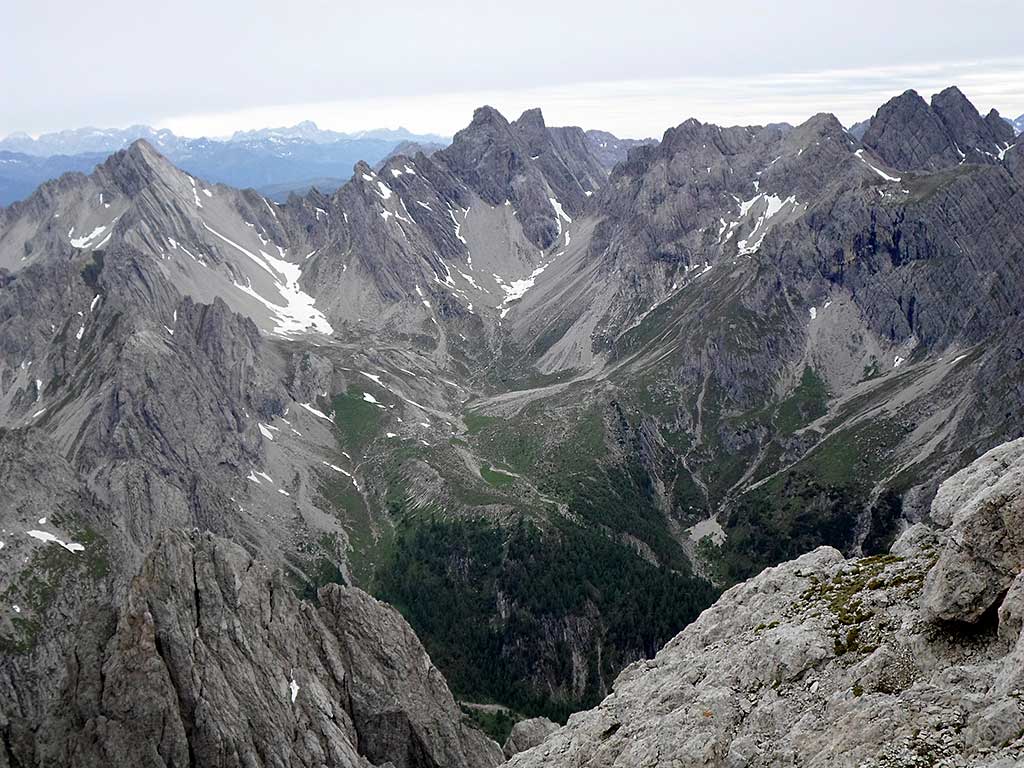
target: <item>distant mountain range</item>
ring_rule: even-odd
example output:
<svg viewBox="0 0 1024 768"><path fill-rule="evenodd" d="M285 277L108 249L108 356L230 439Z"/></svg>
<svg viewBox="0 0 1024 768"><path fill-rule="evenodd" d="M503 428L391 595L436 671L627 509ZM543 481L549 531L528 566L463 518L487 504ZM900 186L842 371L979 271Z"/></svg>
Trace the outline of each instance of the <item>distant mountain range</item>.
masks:
<svg viewBox="0 0 1024 768"><path fill-rule="evenodd" d="M359 160L377 164L403 143L419 143L425 146L446 146L450 139L432 134L414 134L404 129L379 129L350 134L320 129L313 122L305 121L294 126L237 132L228 139L193 138L181 137L168 130L139 125L123 129L82 128L46 134L34 139L26 134L14 134L0 141L0 205L5 205L28 196L41 183L70 171L89 172L111 154L125 148L138 139L144 139L188 173L233 186L257 188L276 198L286 199L290 191L303 191L326 182L326 188L333 190L349 177L353 167Z"/></svg>
<svg viewBox="0 0 1024 768"><path fill-rule="evenodd" d="M375 167L396 153L412 156L421 151L427 155L450 144L450 138L434 134L416 134L403 128L344 133L322 129L309 120L290 126L237 132L225 139L179 137L169 130L136 125L123 129L84 128L45 134L35 138L20 132L0 140L0 207L25 198L42 183L71 171L88 173L110 155L143 138L184 171L209 180L241 188L254 188L274 200L285 201L291 193L304 194L314 187L324 192L333 192L349 178L355 164L361 161ZM584 137L599 162L608 170L625 158L629 148L654 141L621 139L603 131L587 131Z"/></svg>
<svg viewBox="0 0 1024 768"><path fill-rule="evenodd" d="M349 140L373 139L398 143L405 142L446 145L451 142L451 138L435 134L418 134L401 127L397 129L376 129L351 133L345 133L321 129L313 121L304 121L290 127L272 128L234 132L230 141L243 141L257 139L301 139L320 144Z"/></svg>
<svg viewBox="0 0 1024 768"><path fill-rule="evenodd" d="M156 129L146 125L135 125L122 129L102 129L87 127L44 134L34 138L25 133L14 133L0 141L0 151L10 151L38 157L100 153L110 154L125 148L138 139L144 139L166 155L187 151L199 144L247 144L268 142L274 144L290 143L297 140L317 144L373 140L395 144L408 141L447 145L451 138L432 134L417 134L404 129L376 129L351 133L345 133L319 128L313 121L303 121L293 126L234 132L229 138L192 138L179 136L167 129Z"/></svg>

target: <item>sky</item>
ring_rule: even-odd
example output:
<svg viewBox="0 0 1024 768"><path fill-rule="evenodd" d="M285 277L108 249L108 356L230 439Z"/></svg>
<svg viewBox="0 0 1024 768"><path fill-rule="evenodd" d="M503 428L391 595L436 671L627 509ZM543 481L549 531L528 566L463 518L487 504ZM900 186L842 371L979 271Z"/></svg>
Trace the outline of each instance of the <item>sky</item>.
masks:
<svg viewBox="0 0 1024 768"><path fill-rule="evenodd" d="M224 136L234 131L314 120L322 127L344 131L403 126L411 130L450 135L469 122L474 108L487 102L512 118L528 107L541 106L548 124L602 128L629 137L657 136L689 117L724 124L799 122L819 111L832 111L847 125L870 116L881 103L911 86L926 96L956 83L983 113L993 106L1009 117L1024 113L1024 57L1019 32L1024 26L1024 2L1015 1L869 0L841 5L827 0L688 2L575 0L435 1L306 0L302 3L256 0L90 0L34 0L10 3L3 13L6 33L0 51L0 136L20 130L33 134L83 126L120 127L142 122L189 136Z"/></svg>

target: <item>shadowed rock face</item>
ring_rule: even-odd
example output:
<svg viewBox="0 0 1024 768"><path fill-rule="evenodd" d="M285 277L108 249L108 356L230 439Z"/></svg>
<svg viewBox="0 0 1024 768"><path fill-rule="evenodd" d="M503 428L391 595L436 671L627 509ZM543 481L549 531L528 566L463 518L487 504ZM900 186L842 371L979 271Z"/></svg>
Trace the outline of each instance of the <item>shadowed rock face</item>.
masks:
<svg viewBox="0 0 1024 768"><path fill-rule="evenodd" d="M604 180L604 171L591 153L579 129L559 129L553 136L546 127L540 109L529 110L511 125L497 110L490 107L477 108L470 126L456 134L450 146L434 154L436 158L488 204L498 206L508 201L517 209L526 235L537 247L546 248L554 242L560 230L551 198L558 201L571 216L581 212L586 200L586 192L593 192Z"/></svg>
<svg viewBox="0 0 1024 768"><path fill-rule="evenodd" d="M931 106L912 89L884 104L872 119L862 138L864 145L871 148L892 167L907 170L936 170L954 166L963 161L987 163L997 162L999 152L1013 142L1014 130L993 110L984 119L957 87L950 87L932 97Z"/></svg>
<svg viewBox="0 0 1024 768"><path fill-rule="evenodd" d="M825 547L767 571L730 591L651 660L628 667L615 682L614 691L598 708L578 715L536 747L511 758L512 767L645 765L770 766L790 763L819 767L845 765L884 768L912 765L924 754L934 764L1011 767L1024 761L1024 713L1019 702L1024 649L1020 525L1022 439L993 450L943 484L936 502L936 519L953 515L953 527L940 532L919 524L906 531L887 556L845 561L837 551ZM982 610L998 605L998 629L951 630L935 618L975 622ZM992 564L1001 564L991 592L979 583L994 575Z"/></svg>
<svg viewBox="0 0 1024 768"><path fill-rule="evenodd" d="M34 736L14 722L11 749L17 765L54 764L73 766L242 765L365 766L391 764L398 768L460 766L485 768L501 762L501 750L479 732L462 725L460 713L444 681L407 624L394 610L355 588L331 586L321 590L319 607L299 602L281 578L250 557L241 547L216 537L169 532L161 535L119 607L98 609L87 619L68 659L68 683Z"/></svg>

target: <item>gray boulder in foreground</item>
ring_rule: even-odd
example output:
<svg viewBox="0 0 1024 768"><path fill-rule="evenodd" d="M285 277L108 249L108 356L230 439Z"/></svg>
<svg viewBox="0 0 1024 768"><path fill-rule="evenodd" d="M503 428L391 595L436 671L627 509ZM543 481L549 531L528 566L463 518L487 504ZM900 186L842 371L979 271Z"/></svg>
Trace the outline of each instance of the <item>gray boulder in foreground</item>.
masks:
<svg viewBox="0 0 1024 768"><path fill-rule="evenodd" d="M537 717L519 721L514 724L510 733L503 746L504 756L509 757L538 745L549 735L558 729L559 725L545 717Z"/></svg>
<svg viewBox="0 0 1024 768"><path fill-rule="evenodd" d="M595 709L578 714L541 744L510 759L512 768L635 766L681 766L845 768L892 768L907 766L962 766L1002 768L1024 765L1024 580L1021 570L1021 492L1024 485L1024 439L991 451L944 484L935 503L938 519L946 514L953 527L938 532L918 524L897 540L890 555L847 560L837 551L825 546L732 588L651 660L635 663L620 674L610 695ZM999 625L981 617L995 608Z"/></svg>
<svg viewBox="0 0 1024 768"><path fill-rule="evenodd" d="M119 610L100 609L82 627L69 660L66 686L48 721L35 734L36 765L127 767L172 766L368 766L390 764L397 768L440 766L490 768L503 760L499 746L466 724L445 682L407 623L395 610L355 588L332 585L319 590L319 607L297 599L288 585L239 546L213 536L170 531L160 535ZM30 744L10 745L23 756Z"/></svg>

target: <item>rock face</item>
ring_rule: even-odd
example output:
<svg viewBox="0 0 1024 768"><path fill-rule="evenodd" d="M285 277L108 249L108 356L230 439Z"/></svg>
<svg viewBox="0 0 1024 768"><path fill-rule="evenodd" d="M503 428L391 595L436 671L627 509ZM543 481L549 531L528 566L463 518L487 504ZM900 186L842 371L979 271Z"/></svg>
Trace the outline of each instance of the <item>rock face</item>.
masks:
<svg viewBox="0 0 1024 768"><path fill-rule="evenodd" d="M365 766L389 764L399 768L454 766L481 768L498 764L502 758L499 746L461 722L461 715L445 683L408 625L394 610L357 589L331 585L321 590L319 608L296 599L286 584L238 546L212 536L168 532L161 535L118 610L99 608L84 623L68 660L67 682L61 695L35 734L12 718L3 735L11 765L124 766Z"/></svg>
<svg viewBox="0 0 1024 768"><path fill-rule="evenodd" d="M1024 572L1024 438L995 449L949 479L941 487L933 504L933 514L941 522L952 524L948 532L949 539L935 566L929 573L924 585L923 610L935 619L975 623L1000 600L1020 573Z"/></svg>
<svg viewBox="0 0 1024 768"><path fill-rule="evenodd" d="M511 124L496 110L487 106L476 109L470 126L456 134L450 146L436 153L435 157L461 179L486 203L497 207L509 201L518 211L526 236L542 250L553 244L561 231L560 215L552 200L556 200L570 216L580 212L587 198L604 180L603 168L591 153L580 129L560 129L553 135L546 127L540 109L529 110Z"/></svg>
<svg viewBox="0 0 1024 768"><path fill-rule="evenodd" d="M631 149L645 145L657 144L657 140L651 138L641 139L621 139L608 132L599 130L587 130L585 133L587 142L591 151L605 169L610 172L617 164L626 160Z"/></svg>
<svg viewBox="0 0 1024 768"><path fill-rule="evenodd" d="M872 119L861 140L891 166L903 170L936 170L955 166L962 161L988 163L997 162L999 154L1014 141L1014 130L993 109L984 119L957 87L950 87L935 95L930 105L912 89L884 104Z"/></svg>
<svg viewBox="0 0 1024 768"><path fill-rule="evenodd" d="M780 765L886 767L926 765L1012 767L1024 762L1024 721L1022 601L1020 514L1022 440L990 452L943 485L935 508L939 520L953 507L953 527L939 532L918 524L905 532L889 555L847 561L834 549L821 548L733 588L651 660L628 667L616 681L613 693L596 709L570 717L569 723L535 748L511 758L513 768L552 766L694 765L763 768ZM974 621L988 606L998 606L998 628L985 624L954 628L946 620ZM992 590L977 589L974 574L997 581Z"/></svg>
<svg viewBox="0 0 1024 768"><path fill-rule="evenodd" d="M537 746L552 733L560 728L557 724L544 717L525 719L515 723L503 746L504 755L509 759L514 755Z"/></svg>

